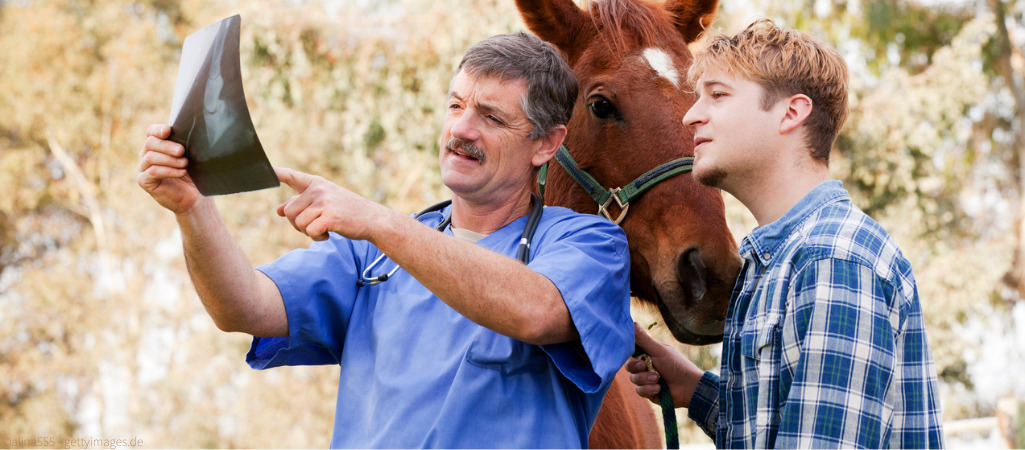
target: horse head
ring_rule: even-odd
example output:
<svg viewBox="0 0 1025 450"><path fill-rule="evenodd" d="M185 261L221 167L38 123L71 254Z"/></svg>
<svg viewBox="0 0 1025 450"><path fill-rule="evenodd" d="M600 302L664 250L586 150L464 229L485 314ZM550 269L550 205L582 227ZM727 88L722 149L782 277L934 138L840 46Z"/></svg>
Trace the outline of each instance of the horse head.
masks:
<svg viewBox="0 0 1025 450"><path fill-rule="evenodd" d="M692 88L684 78L693 58L686 44L698 38L715 14L718 0L668 0L661 6L634 0L596 0L582 9L570 0L516 0L528 28L562 51L579 80L580 90L565 144L577 166L605 189L640 184L646 173L668 162L693 155L693 131L682 125L682 118L695 101ZM724 204L719 190L699 184L686 172L653 184L621 210L612 202L610 217L619 220L628 237L631 256L631 291L639 300L655 304L675 338L684 343L703 344L721 341L728 301L741 264L736 244L726 224ZM562 166L549 164L545 196L546 204L565 206L581 212L596 213L596 202Z"/></svg>

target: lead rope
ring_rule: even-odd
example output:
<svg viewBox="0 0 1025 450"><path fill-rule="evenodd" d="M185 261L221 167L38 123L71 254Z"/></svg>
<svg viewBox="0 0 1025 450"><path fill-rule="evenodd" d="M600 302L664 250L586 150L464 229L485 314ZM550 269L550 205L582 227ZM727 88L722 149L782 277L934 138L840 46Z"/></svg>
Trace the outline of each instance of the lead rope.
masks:
<svg viewBox="0 0 1025 450"><path fill-rule="evenodd" d="M668 386L665 380L660 376L658 382L660 387L659 402L663 418L663 422L667 449L680 449L679 433L675 410L675 406ZM657 372L654 368L650 358L640 347L635 345L633 357L638 358L645 362L647 366L647 371L652 372Z"/></svg>

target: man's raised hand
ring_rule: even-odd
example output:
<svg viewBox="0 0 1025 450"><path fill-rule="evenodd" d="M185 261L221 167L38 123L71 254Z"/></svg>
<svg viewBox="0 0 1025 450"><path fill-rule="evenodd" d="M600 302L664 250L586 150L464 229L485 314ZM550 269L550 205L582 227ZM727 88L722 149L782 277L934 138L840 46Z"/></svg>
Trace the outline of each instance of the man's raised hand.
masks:
<svg viewBox="0 0 1025 450"><path fill-rule="evenodd" d="M163 124L154 124L147 127L147 137L141 150L137 179L139 186L149 193L160 205L176 214L182 214L188 212L202 196L188 175L186 169L188 163L183 145L167 140L171 132L171 126Z"/></svg>

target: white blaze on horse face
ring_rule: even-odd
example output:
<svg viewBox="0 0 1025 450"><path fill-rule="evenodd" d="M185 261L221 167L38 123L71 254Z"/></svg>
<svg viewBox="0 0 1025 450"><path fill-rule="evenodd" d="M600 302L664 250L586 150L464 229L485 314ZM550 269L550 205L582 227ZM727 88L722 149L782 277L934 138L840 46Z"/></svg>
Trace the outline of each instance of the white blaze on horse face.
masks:
<svg viewBox="0 0 1025 450"><path fill-rule="evenodd" d="M671 82L674 86L679 87L679 76L676 70L671 57L663 50L656 48L647 48L642 53L647 62L657 74Z"/></svg>

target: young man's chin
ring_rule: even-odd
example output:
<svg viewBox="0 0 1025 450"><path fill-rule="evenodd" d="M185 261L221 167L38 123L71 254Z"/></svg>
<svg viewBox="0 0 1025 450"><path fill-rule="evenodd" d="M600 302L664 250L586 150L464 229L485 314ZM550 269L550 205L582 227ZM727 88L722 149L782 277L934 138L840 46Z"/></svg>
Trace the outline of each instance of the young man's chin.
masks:
<svg viewBox="0 0 1025 450"><path fill-rule="evenodd" d="M696 181L707 186L718 188L722 188L721 184L725 180L727 173L722 168L714 167L708 170L694 171L693 175Z"/></svg>

